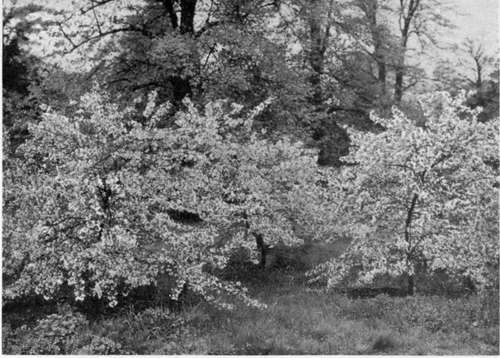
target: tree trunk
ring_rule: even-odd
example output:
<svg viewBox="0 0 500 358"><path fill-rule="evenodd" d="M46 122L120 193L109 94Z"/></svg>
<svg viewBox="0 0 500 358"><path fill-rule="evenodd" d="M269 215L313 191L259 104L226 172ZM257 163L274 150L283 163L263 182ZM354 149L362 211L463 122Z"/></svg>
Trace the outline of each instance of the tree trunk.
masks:
<svg viewBox="0 0 500 358"><path fill-rule="evenodd" d="M374 53L375 59L377 66L378 71L377 76L377 80L379 84L382 95L386 93L386 62L385 55L383 49L383 40L382 36L377 20L378 4L378 0L368 0L363 8L369 21L371 34L373 39L374 45Z"/></svg>
<svg viewBox="0 0 500 358"><path fill-rule="evenodd" d="M312 89L311 104L318 105L322 103L322 99L321 76L323 72L324 64L324 56L325 50L323 44L324 40L322 35L320 17L320 9L321 7L319 1L315 0L311 5L311 12L309 20L310 40L309 60L312 71L309 79ZM328 37L328 34L323 35Z"/></svg>
<svg viewBox="0 0 500 358"><path fill-rule="evenodd" d="M412 22L417 15L417 12L421 5L421 0L410 0L405 6L405 2L401 0L400 2L401 6L400 11L403 16L402 19L402 27L400 24L401 38L401 44L399 56L396 66L394 98L397 103L401 102L403 94L403 88L405 69L405 58Z"/></svg>
<svg viewBox="0 0 500 358"><path fill-rule="evenodd" d="M264 242L263 236L260 234L254 234L254 236L256 240L257 247L260 253L260 258L259 265L263 270L266 266L266 262L267 248Z"/></svg>
<svg viewBox="0 0 500 358"><path fill-rule="evenodd" d="M181 23L180 30L181 34L187 34L185 33L193 34L194 30L194 19L196 7L197 0L181 0Z"/></svg>
<svg viewBox="0 0 500 358"><path fill-rule="evenodd" d="M197 0L180 0L181 15L180 22L180 27L178 16L174 8L174 0L162 0L165 11L168 15L173 29L177 31L178 27L181 34L192 35L194 34L194 20L196 9ZM172 102L174 110L180 109L183 99L187 96L192 96L191 78L178 76L171 76L169 81L172 87ZM193 53L192 60L195 61L197 57Z"/></svg>
<svg viewBox="0 0 500 358"><path fill-rule="evenodd" d="M394 98L395 102L400 103L402 99L403 94L404 74L405 70L404 68L405 56L404 52L406 51L406 43L404 43L404 44L400 50L402 52L399 56L398 62L395 69L395 77Z"/></svg>
<svg viewBox="0 0 500 358"><path fill-rule="evenodd" d="M482 85L482 66L480 62L480 59L475 59L476 65L476 83L475 83L478 94L481 89Z"/></svg>
<svg viewBox="0 0 500 358"><path fill-rule="evenodd" d="M412 274L408 276L408 282L407 291L407 295L412 296L413 296L415 292L415 288L414 275Z"/></svg>
<svg viewBox="0 0 500 358"><path fill-rule="evenodd" d="M404 62L399 64L396 68L395 85L394 96L394 100L398 103L400 103L402 99L403 91L404 68L404 67Z"/></svg>
<svg viewBox="0 0 500 358"><path fill-rule="evenodd" d="M162 2L166 12L168 13L171 23L173 29L176 30L178 26L178 20L177 15L174 9L173 2L173 0L163 0Z"/></svg>
<svg viewBox="0 0 500 358"><path fill-rule="evenodd" d="M309 80L311 88L311 94L309 101L314 107L316 112L321 112L325 110L323 104L324 96L321 84L321 77L324 70L325 54L328 42L330 28L329 23L323 23L325 8L321 0L313 0L307 5L309 11L307 20L309 26L310 46L308 58L311 69ZM322 115L316 132L322 134L317 137L320 142L320 152L318 158L318 165L326 165L341 166L342 164L339 158L347 154L350 141L346 131L342 128L330 116Z"/></svg>
<svg viewBox="0 0 500 358"><path fill-rule="evenodd" d="M377 58L382 58L381 60L377 60L378 72L378 81L380 86L380 90L383 95L386 94L386 65L382 57L377 56Z"/></svg>
<svg viewBox="0 0 500 358"><path fill-rule="evenodd" d="M415 270L415 266L413 258L413 250L410 231L413 217L414 210L416 206L418 198L418 194L414 194L412 198L405 223L405 240L408 246L407 249L407 254L406 258L408 266L412 266L413 270ZM408 275L408 295L414 295L414 272Z"/></svg>

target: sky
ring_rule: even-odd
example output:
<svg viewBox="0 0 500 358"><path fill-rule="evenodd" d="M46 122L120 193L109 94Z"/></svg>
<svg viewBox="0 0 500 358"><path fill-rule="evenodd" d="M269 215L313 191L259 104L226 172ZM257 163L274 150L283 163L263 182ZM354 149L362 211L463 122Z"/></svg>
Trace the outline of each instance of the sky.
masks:
<svg viewBox="0 0 500 358"><path fill-rule="evenodd" d="M498 52L499 42L499 26L498 21L500 0L450 0L450 4L454 4L458 13L463 13L464 15L456 15L453 19L458 28L452 31L456 39L463 39L470 36L471 37L481 39L485 46L491 47L493 52Z"/></svg>
<svg viewBox="0 0 500 358"><path fill-rule="evenodd" d="M449 46L460 46L466 38L472 38L476 44L480 45L484 48L487 55L499 58L500 39L499 14L499 8L500 0L443 0L449 8L444 15L450 20L455 27L442 30L441 34L438 39ZM453 63L457 64L459 57L464 55L459 52L450 50L430 48L423 57L415 57L409 62L417 63L425 69L429 76L440 59L448 59ZM461 71L470 72L470 68L463 67L458 70ZM459 60L465 60L466 63L472 60L467 56ZM485 71L492 70L493 67Z"/></svg>

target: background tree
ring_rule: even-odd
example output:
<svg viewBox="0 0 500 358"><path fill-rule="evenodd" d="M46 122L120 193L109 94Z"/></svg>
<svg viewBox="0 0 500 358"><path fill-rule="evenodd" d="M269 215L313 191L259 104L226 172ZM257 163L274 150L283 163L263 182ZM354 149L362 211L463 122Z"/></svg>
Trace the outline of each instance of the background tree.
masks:
<svg viewBox="0 0 500 358"><path fill-rule="evenodd" d="M82 0L75 3L57 23L57 30L66 45L66 51L80 54L87 64L86 75L79 78L80 83L101 79L107 84L108 90L127 101L128 94L145 97L149 91L158 88L160 99L172 101L171 116L182 106L182 99L187 96L200 104L222 97L252 106L271 96L276 98L260 123L269 130L269 134L278 136L283 132L296 135L320 148L319 163L340 166L339 157L347 153L349 137L338 123L349 123L365 129L373 126L367 114L372 108L386 109L390 104L387 89L388 76L410 38L412 34L418 34L422 42L429 37L432 25L445 21L432 11L431 4L411 3L413 10L408 13L405 46L401 51L390 24L394 21L394 7L390 1L354 1L345 3L319 0L314 2L257 0L232 2L220 0L200 1L149 1L126 4L119 1L94 1ZM399 66L410 79L412 66Z"/></svg>
<svg viewBox="0 0 500 358"><path fill-rule="evenodd" d="M38 17L30 18L30 16L45 10L43 6L31 5L13 6L7 3L3 8L3 50L2 57L3 87L3 121L4 139L9 144L3 148L7 149L6 155L14 151L16 147L26 139L28 135L27 127L28 123L38 120L39 113L38 108L38 102L32 91L33 86L40 80L37 69L43 66L41 61L27 51L26 46L29 40L28 36L39 33L42 29L50 23Z"/></svg>
<svg viewBox="0 0 500 358"><path fill-rule="evenodd" d="M467 103L473 108L480 106L484 109L479 118L484 121L489 119L498 117L498 62L492 56L488 56L484 47L479 41L475 41L471 38L467 38L464 42L463 45L466 56L460 61L462 66L469 67L469 71L465 72L472 72L472 76L465 79L469 82L467 88L473 89L475 93L470 96Z"/></svg>
<svg viewBox="0 0 500 358"><path fill-rule="evenodd" d="M366 118L371 108L384 107L388 100L387 93L387 84L391 61L394 56L394 36L391 31L388 15L390 8L388 1L373 1L357 0L346 4L341 18L336 21L336 25L342 34L349 36L351 41L347 42L333 54L342 64L337 69L333 68L332 76L348 86L356 90L356 101L351 107L364 109Z"/></svg>
<svg viewBox="0 0 500 358"><path fill-rule="evenodd" d="M498 62L491 56L486 51L484 47L479 41L468 38L455 50L459 60L455 61L447 60L442 60L434 71L434 82L436 88L458 94L459 90L467 90L471 92L468 96L467 103L472 109L480 106L484 109L479 115L479 120L484 121L498 117Z"/></svg>
<svg viewBox="0 0 500 358"><path fill-rule="evenodd" d="M405 63L408 53L411 38L415 35L423 49L427 44L437 45L436 35L441 27L450 27L451 21L442 14L444 8L441 2L436 0L400 0L394 12L398 16L399 36L399 42L398 53L395 63L394 101L401 102L404 91L413 85L412 82L405 84L404 78L408 75L411 68Z"/></svg>

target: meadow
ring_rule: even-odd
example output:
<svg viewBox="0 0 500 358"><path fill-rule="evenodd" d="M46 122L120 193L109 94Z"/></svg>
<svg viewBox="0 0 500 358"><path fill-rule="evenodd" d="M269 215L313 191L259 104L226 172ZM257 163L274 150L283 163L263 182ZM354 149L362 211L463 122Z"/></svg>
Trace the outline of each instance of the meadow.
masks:
<svg viewBox="0 0 500 358"><path fill-rule="evenodd" d="M4 313L3 330L3 352L9 354L223 354L255 355L320 354L369 354L458 355L499 354L498 291L487 298L471 295L453 298L435 295L416 295L412 297L391 297L383 294L372 298L350 298L343 294L309 287L304 280L303 272L288 269L264 270L253 268L253 277L245 283L250 287L250 294L267 304L267 308L260 310L241 306L232 311L219 310L201 301L192 300L180 307L145 302L120 308L114 312L86 316L66 306L47 308L45 314L52 312L53 316L44 316L43 310L35 308L31 311Z"/></svg>

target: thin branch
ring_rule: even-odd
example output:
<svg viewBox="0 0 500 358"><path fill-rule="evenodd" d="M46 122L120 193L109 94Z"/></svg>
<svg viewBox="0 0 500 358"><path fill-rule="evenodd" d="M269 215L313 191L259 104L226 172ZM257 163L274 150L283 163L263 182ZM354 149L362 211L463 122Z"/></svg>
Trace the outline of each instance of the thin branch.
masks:
<svg viewBox="0 0 500 358"><path fill-rule="evenodd" d="M204 33L210 29L217 26L222 24L223 23L225 22L217 20L216 21L210 22L207 21L203 26L203 27L198 30L195 34L195 38L198 38Z"/></svg>
<svg viewBox="0 0 500 358"><path fill-rule="evenodd" d="M209 59L214 52L216 45L214 44L215 45L211 46L205 60L203 65L202 66L201 71L204 71L208 64Z"/></svg>
<svg viewBox="0 0 500 358"><path fill-rule="evenodd" d="M83 15L91 11L93 11L98 7L99 7L116 0L110 0L94 1L95 0L91 1L92 5L89 8L85 9L84 8L80 9L80 14Z"/></svg>
<svg viewBox="0 0 500 358"><path fill-rule="evenodd" d="M69 35L65 32L63 26L61 22L58 22L57 24L62 34L66 40L70 43L74 50L77 46L73 41Z"/></svg>
<svg viewBox="0 0 500 358"><path fill-rule="evenodd" d="M62 28L62 25L59 26L64 37L69 41L72 47L71 49L64 52L66 54L70 53L74 51L84 45L95 40L114 34L122 32L139 32L143 33L143 29L132 26L120 28L112 29L87 38L78 43L74 43L74 42L67 33L66 34Z"/></svg>
<svg viewBox="0 0 500 358"><path fill-rule="evenodd" d="M97 14L95 10L95 9L96 8L92 9L93 14L96 24L98 31L98 33L101 35L102 34L102 30L101 25L97 16Z"/></svg>

